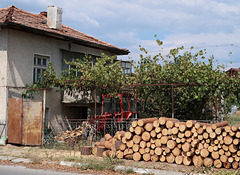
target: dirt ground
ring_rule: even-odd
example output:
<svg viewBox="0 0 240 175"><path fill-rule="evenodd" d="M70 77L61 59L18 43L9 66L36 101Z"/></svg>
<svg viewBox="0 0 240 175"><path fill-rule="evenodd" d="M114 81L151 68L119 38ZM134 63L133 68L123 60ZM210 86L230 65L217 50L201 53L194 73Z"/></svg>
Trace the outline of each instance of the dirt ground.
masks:
<svg viewBox="0 0 240 175"><path fill-rule="evenodd" d="M87 172L95 173L99 172L90 170L85 171L81 169L73 167L68 167L59 165L59 161L75 161L80 162L87 159L98 160L100 161L104 158L96 157L92 155L88 156L81 155L80 151L68 150L48 149L37 147L33 147L15 146L9 144L5 146L0 146L0 156L18 157L30 159L33 163L31 164L17 163L25 166L31 168L49 169L61 171L74 172L82 172L80 173ZM219 171L230 172L236 172L236 170L216 169L212 167L208 168L203 167L197 168L193 166L188 166L173 164L158 162L143 162L145 161L136 162L132 160L122 160L124 159L118 161L117 164L130 167L143 168L156 169L173 171L182 172L186 174L196 173L209 174L219 174ZM0 164L17 164L10 161L0 161ZM108 174L110 173L106 171L101 171L102 174ZM111 174L116 175L120 173L115 172L111 172Z"/></svg>

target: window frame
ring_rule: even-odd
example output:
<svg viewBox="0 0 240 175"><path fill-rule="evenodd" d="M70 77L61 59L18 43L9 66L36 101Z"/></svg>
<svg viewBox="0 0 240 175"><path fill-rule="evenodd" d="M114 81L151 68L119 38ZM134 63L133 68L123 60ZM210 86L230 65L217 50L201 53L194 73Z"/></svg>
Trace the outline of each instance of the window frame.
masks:
<svg viewBox="0 0 240 175"><path fill-rule="evenodd" d="M33 61L32 76L32 80L33 84L38 82L39 81L39 77L37 77L37 74L36 76L38 70L42 71L39 73L41 74L45 73L44 72L47 68L49 64L47 63L51 62L51 57L50 55L35 53L33 55ZM40 66L37 62L40 57L41 61ZM43 65L43 60L46 59L46 65ZM36 61L35 59L36 57Z"/></svg>

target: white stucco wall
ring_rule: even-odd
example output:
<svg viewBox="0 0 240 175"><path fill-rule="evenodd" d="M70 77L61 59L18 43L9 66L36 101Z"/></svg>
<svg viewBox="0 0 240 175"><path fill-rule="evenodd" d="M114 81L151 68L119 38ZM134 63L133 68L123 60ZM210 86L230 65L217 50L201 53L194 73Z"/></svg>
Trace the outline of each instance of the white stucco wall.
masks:
<svg viewBox="0 0 240 175"><path fill-rule="evenodd" d="M52 38L45 37L11 29L8 29L8 32L2 35L9 36L6 38L5 36L6 44L0 42L3 46L7 47L7 52L0 49L0 59L5 61L5 65L2 61L0 66L4 69L0 69L0 75L7 66L7 70L3 76L7 76L7 80L4 79L5 85L9 86L18 87L23 87L27 84L33 84L33 76L34 54L49 56L52 63L57 73L60 73L62 66L62 53L61 49L69 50L69 44L68 42ZM61 94L52 90L47 92L47 101L46 106L50 112L50 117L61 115L71 114L71 110L67 107L63 106L61 102ZM101 50L86 47L81 45L71 44L71 49L70 51L86 53L95 55L100 56L103 51ZM9 88L8 94L8 98L21 97L21 92L17 93L17 91ZM0 119L6 117L5 113L0 112ZM4 102L0 102L0 110L2 111L4 107L3 106L1 110L1 105L5 106ZM5 94L4 89L0 89L0 93L4 95ZM114 55L110 53L108 53L104 52L109 55ZM0 78L0 83L4 84L1 80ZM74 114L78 111L73 111ZM0 34L4 32L0 31ZM5 59L8 58L8 60Z"/></svg>

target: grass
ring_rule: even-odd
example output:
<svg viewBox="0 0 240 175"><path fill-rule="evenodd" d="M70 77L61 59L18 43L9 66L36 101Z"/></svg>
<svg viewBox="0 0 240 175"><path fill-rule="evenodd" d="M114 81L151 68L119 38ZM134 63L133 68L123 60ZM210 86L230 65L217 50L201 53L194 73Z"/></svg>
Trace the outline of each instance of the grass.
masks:
<svg viewBox="0 0 240 175"><path fill-rule="evenodd" d="M217 173L213 175L240 175L240 171L231 171L221 170Z"/></svg>
<svg viewBox="0 0 240 175"><path fill-rule="evenodd" d="M231 115L227 115L225 118L229 123L229 125L240 125L240 113L238 112L235 114Z"/></svg>

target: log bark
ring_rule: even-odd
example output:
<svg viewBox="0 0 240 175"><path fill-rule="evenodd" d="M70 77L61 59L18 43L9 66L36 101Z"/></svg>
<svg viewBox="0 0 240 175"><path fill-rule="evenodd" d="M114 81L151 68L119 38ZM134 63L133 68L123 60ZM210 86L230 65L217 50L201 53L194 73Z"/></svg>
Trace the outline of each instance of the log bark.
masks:
<svg viewBox="0 0 240 175"><path fill-rule="evenodd" d="M211 125L211 127L214 131L215 130L220 127L227 126L228 125L228 121L221 121L223 122L219 122Z"/></svg>
<svg viewBox="0 0 240 175"><path fill-rule="evenodd" d="M152 118L147 118L138 120L138 126L143 126L147 123L152 123L156 120L158 119L155 117Z"/></svg>
<svg viewBox="0 0 240 175"><path fill-rule="evenodd" d="M98 157L102 157L103 156L103 152L107 149L106 148L102 146L98 146L97 149L97 155Z"/></svg>

